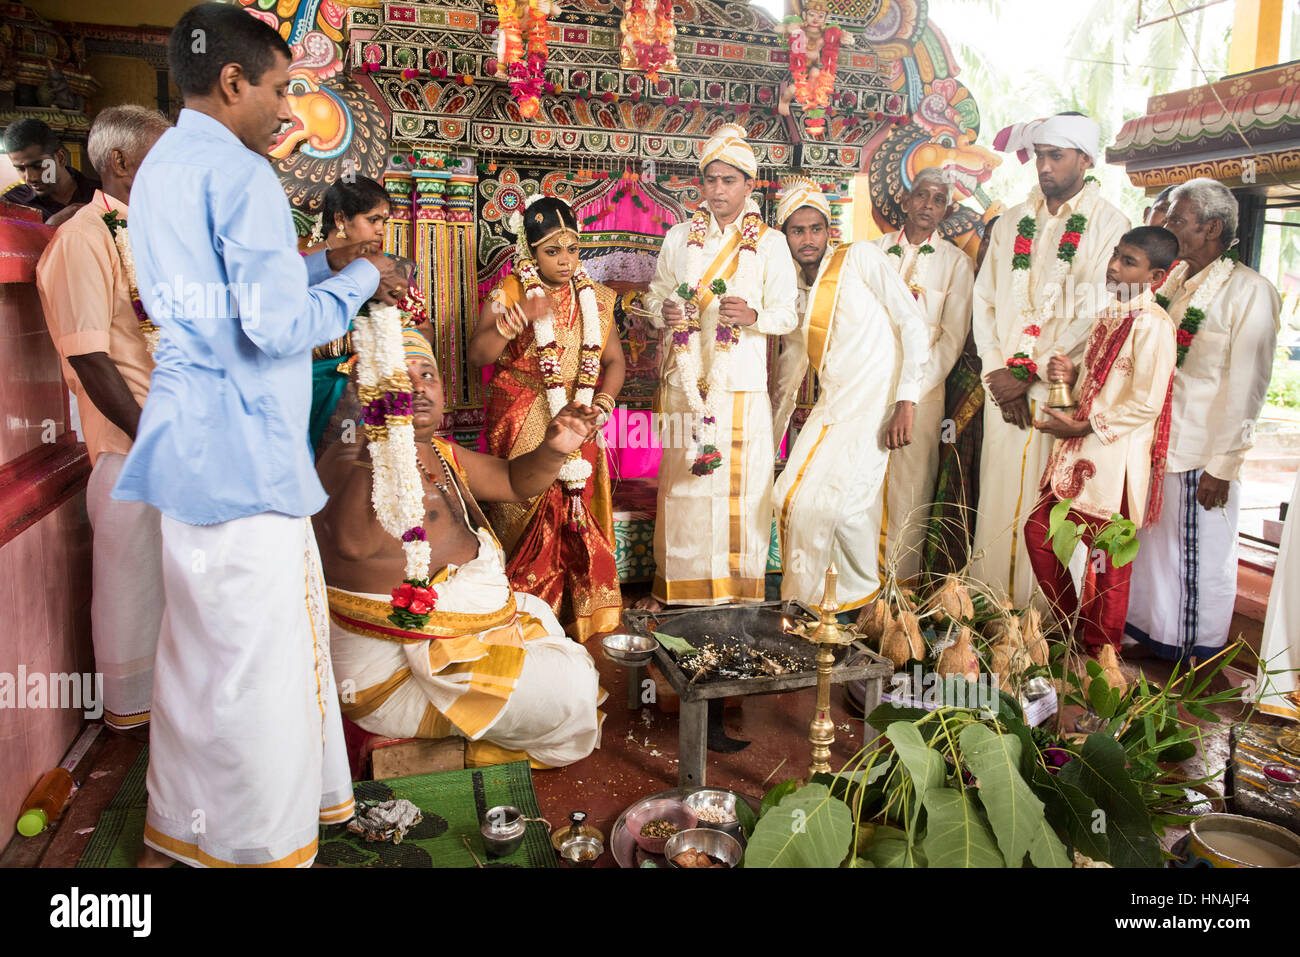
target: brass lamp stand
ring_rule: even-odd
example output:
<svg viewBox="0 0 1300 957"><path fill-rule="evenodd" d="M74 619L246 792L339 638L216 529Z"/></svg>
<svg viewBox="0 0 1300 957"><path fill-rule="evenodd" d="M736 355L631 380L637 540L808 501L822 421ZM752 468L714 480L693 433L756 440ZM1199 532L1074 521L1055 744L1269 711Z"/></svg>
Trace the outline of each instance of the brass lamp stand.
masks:
<svg viewBox="0 0 1300 957"><path fill-rule="evenodd" d="M852 643L858 637L854 631L839 625L836 619L838 608L836 596L837 571L833 563L827 570L823 599L819 606L820 619L815 629L803 637L817 646L817 701L815 715L810 725L811 762L808 774L809 778L818 773L830 773L830 749L835 739L835 726L830 716L830 690L835 648Z"/></svg>

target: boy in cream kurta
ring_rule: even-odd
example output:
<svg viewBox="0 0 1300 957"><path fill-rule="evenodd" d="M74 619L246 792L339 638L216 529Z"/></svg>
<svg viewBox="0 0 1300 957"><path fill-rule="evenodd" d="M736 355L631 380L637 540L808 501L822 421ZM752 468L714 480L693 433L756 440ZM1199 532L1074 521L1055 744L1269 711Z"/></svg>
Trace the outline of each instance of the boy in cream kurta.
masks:
<svg viewBox="0 0 1300 957"><path fill-rule="evenodd" d="M1079 603L1066 567L1059 561L1048 538L1051 511L1061 500L1072 499L1070 518L1084 527L1083 544L1090 549L1098 531L1118 513L1142 527L1157 522L1161 508L1163 471L1169 431L1169 399L1176 356L1175 328L1167 313L1157 305L1149 288L1163 280L1177 252L1177 240L1164 229L1143 226L1124 235L1111 257L1106 280L1116 296L1094 323L1081 371L1065 356L1054 356L1047 365L1050 379L1072 383L1076 406L1071 415L1048 407L1035 428L1055 439L1039 485L1043 493L1025 525L1025 547L1038 582L1062 626L1067 629ZM1117 566L1108 555L1084 601L1079 633L1090 655L1107 643L1119 652L1128 604L1131 562Z"/></svg>
<svg viewBox="0 0 1300 957"><path fill-rule="evenodd" d="M1099 127L1085 116L1063 115L1013 128L1007 151L1020 147L1037 155L1039 183L1025 202L1007 211L996 223L985 264L975 284L972 326L989 398L984 407L984 434L980 466L981 484L970 574L998 591L1007 593L1019 608L1030 601L1034 579L1020 542L1021 529L1035 499L1037 480L1047 463L1052 439L1030 427L1035 413L1045 405L1049 385L1031 368L1023 380L1007 365L1021 349L1026 327L1039 328L1030 359L1042 366L1058 350L1078 365L1097 310L1105 303L1104 274L1112 249L1129 224L1124 214L1098 196L1098 186L1083 176L1099 154ZM1016 243L1021 220L1034 224L1026 298L1017 294ZM1087 219L1070 264L1058 263L1059 247L1071 217L1077 214Z"/></svg>
<svg viewBox="0 0 1300 957"><path fill-rule="evenodd" d="M834 561L839 573L837 594L842 612L862 606L876 594L880 584L878 504L891 449L903 448L912 439L915 402L933 384L922 378L929 354L929 333L915 298L878 248L863 241L828 252L825 247L830 208L815 185L797 182L787 187L777 214L805 277L814 274L801 327L788 339L780 359L776 387L777 415L774 432L783 434L794 405L794 397L809 366L816 369L821 392L791 451L785 470L775 485L774 496L782 554L782 597L817 603L822 599L826 569ZM807 234L816 230L821 248Z"/></svg>
<svg viewBox="0 0 1300 957"><path fill-rule="evenodd" d="M937 167L920 170L902 199L905 226L874 241L903 278L920 305L927 323L931 355L925 378L933 384L921 395L915 410L912 443L892 453L878 505L882 542L881 567L896 561L895 574L900 581L911 582L919 575L938 466L947 376L961 354L969 332L974 274L972 259L938 234L938 226L953 212L951 179Z"/></svg>
<svg viewBox="0 0 1300 957"><path fill-rule="evenodd" d="M796 273L783 237L763 224L751 194L758 163L739 126L725 123L705 145L701 157L703 203L691 221L675 225L666 235L645 302L652 324L665 329L657 402L663 448L659 474L654 550L657 571L651 598L638 602L638 607L658 608L666 604L706 605L763 600L771 527L771 496L774 452L767 375L767 336L784 334L795 328ZM698 309L699 330L691 333L686 325L687 303L677 293L683 284L693 292L690 308ZM699 384L711 386L705 408L689 393ZM722 334L737 338L728 350L716 346ZM727 284L725 293L710 289L717 278ZM702 231L702 246L692 246L692 237ZM757 235L746 243L746 229Z"/></svg>

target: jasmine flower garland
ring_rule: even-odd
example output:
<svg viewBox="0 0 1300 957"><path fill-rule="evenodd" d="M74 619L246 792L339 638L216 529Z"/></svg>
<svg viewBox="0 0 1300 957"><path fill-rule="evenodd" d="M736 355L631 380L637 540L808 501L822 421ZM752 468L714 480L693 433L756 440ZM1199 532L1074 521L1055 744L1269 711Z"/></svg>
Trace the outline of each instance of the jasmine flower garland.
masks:
<svg viewBox="0 0 1300 957"><path fill-rule="evenodd" d="M602 347L600 319L593 281L579 262L573 279L581 317L582 342L573 400L584 406L591 406L600 370L600 358ZM553 315L549 309L544 317L534 322L534 335L550 413L553 419L569 403L569 394L563 375L558 343L555 333ZM570 454L560 469L559 478L564 484L569 503L568 527L575 530L584 527L586 523L580 498L592 471L591 464L578 451ZM527 295L547 295L541 282L536 261L531 258L520 258L516 271Z"/></svg>
<svg viewBox="0 0 1300 957"><path fill-rule="evenodd" d="M427 588L431 553L422 524L424 513L424 485L417 462L412 409L412 385L406 370L401 313L394 305L371 305L356 316L353 341L356 350L359 396L363 405L363 419L373 467L372 504L382 528L401 542L405 558L405 583L415 588ZM394 622L408 628L422 626L428 615L415 615L403 606L394 605Z"/></svg>
<svg viewBox="0 0 1300 957"><path fill-rule="evenodd" d="M686 321L686 327L672 330L672 348L691 410L698 424L693 431L697 448L691 472L701 476L710 474L722 464L723 457L716 444L716 426L720 402L724 400L728 382L731 349L740 337L738 327L715 319L714 345L707 384L700 381L702 362L701 324L698 304L701 294L699 288L705 270L703 247L711 215L701 207L693 216L688 236L687 281L678 286L673 297L681 302ZM741 237L737 267L732 294L748 300L746 292L755 289L757 268L756 251L762 224L761 215L750 209L743 214L740 226ZM720 278L713 281L709 290L715 297L727 294L727 283Z"/></svg>

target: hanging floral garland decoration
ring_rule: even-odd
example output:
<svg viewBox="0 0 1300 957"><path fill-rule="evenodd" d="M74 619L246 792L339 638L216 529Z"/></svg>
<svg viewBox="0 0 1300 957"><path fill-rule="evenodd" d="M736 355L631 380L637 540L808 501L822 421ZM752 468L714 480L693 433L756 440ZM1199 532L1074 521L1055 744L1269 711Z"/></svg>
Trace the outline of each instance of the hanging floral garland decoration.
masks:
<svg viewBox="0 0 1300 957"><path fill-rule="evenodd" d="M528 0L526 32L517 14L515 0L495 0L499 23L498 56L498 77L504 73L524 119L534 119L540 112L540 96L548 90L545 75L548 54L547 49L548 17L552 10L552 0Z"/></svg>
<svg viewBox="0 0 1300 957"><path fill-rule="evenodd" d="M133 310L135 314L149 355L153 356L158 345L160 333L157 326L149 319L139 295L133 258L128 238L127 221L120 216L118 211L111 209L101 217L109 230L119 255L128 281L128 291Z"/></svg>
<svg viewBox="0 0 1300 957"><path fill-rule="evenodd" d="M622 67L642 70L650 84L658 83L660 71L676 72L678 68L674 48L676 33L672 0L628 0L621 26L623 35L622 50ZM650 23L652 5L654 22Z"/></svg>
<svg viewBox="0 0 1300 957"><path fill-rule="evenodd" d="M804 113L805 128L810 135L821 136L825 133L826 113L835 85L840 48L846 37L839 27L826 25L818 45L815 40L811 46L804 19L797 16L786 17L781 37L789 52L790 71L792 80L791 92ZM810 79L810 59L819 53L820 64L816 76Z"/></svg>

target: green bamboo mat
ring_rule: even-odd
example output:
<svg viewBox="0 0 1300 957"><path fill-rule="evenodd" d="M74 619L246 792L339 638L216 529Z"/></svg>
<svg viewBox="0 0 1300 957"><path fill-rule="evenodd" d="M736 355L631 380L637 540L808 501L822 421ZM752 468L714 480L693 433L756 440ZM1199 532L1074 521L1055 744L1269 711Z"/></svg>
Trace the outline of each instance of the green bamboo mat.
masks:
<svg viewBox="0 0 1300 957"><path fill-rule="evenodd" d="M366 841L338 826L321 829L317 863L337 867L428 867L451 868L476 866L461 837L467 838L474 853L488 866L535 868L558 866L545 823L529 822L522 847L510 857L488 863L479 827L489 807L513 804L527 817L541 817L527 761L499 765L384 780L357 782L354 787L357 800L406 798L422 810L424 820L408 831L401 845ZM145 788L148 748L142 750L118 791L101 816L90 841L77 866L92 868L133 867L142 845L147 800Z"/></svg>

